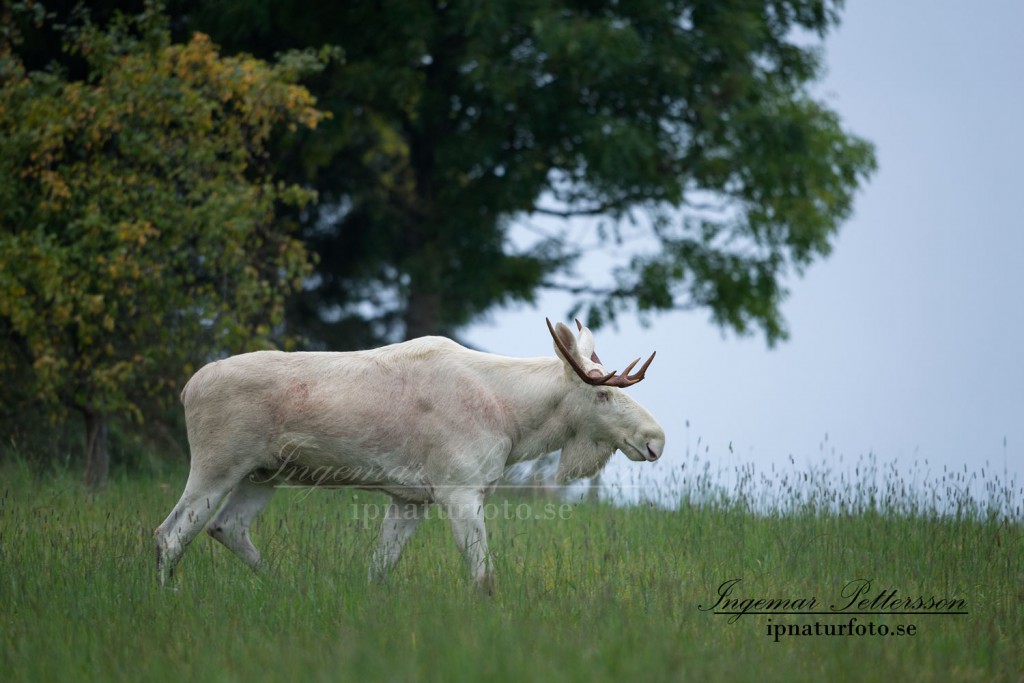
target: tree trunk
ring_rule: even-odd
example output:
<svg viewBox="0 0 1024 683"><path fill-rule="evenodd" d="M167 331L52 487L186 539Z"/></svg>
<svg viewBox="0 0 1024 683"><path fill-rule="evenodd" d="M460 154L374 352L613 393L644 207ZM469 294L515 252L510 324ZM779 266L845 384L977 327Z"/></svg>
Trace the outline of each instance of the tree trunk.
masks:
<svg viewBox="0 0 1024 683"><path fill-rule="evenodd" d="M409 295L405 317L406 330L405 339L412 339L426 335L440 334L441 330L441 295L434 291L427 291L414 285Z"/></svg>
<svg viewBox="0 0 1024 683"><path fill-rule="evenodd" d="M84 480L87 486L93 489L103 488L107 482L109 469L108 417L106 413L98 412L88 408L83 410L86 432L86 455Z"/></svg>

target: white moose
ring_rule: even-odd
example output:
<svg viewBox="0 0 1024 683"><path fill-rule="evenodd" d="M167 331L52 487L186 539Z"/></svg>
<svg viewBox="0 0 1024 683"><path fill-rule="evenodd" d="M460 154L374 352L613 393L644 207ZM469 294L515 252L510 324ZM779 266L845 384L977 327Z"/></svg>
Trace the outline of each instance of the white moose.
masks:
<svg viewBox="0 0 1024 683"><path fill-rule="evenodd" d="M491 593L493 586L482 503L508 465L562 449L556 477L559 483L597 474L617 448L633 461L655 461L662 455L666 435L654 416L621 390L642 380L654 354L631 376L636 360L620 374L607 372L595 353L592 333L578 322L578 339L566 325L547 323L558 358L512 358L470 350L446 338L425 337L372 350L351 352L258 352L242 354L208 364L195 373L182 391L192 465L182 497L156 532L158 581L164 586L185 549L202 528L257 570L262 558L249 537L249 526L279 485L348 486L385 491L391 498L370 568L370 579L383 580L398 560L403 547L432 503L444 505L455 539L479 588Z"/></svg>

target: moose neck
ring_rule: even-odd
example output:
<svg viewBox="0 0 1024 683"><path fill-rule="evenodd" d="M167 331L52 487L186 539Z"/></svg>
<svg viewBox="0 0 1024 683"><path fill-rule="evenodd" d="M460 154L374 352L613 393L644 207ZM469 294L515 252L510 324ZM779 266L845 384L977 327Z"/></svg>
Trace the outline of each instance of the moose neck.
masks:
<svg viewBox="0 0 1024 683"><path fill-rule="evenodd" d="M503 409L512 444L509 463L532 459L562 448L575 439L579 431L578 422L584 409L579 403L581 396L574 377L569 375L561 361L556 358L537 358L521 359L509 358L500 366L488 364L486 370L493 371L491 386Z"/></svg>

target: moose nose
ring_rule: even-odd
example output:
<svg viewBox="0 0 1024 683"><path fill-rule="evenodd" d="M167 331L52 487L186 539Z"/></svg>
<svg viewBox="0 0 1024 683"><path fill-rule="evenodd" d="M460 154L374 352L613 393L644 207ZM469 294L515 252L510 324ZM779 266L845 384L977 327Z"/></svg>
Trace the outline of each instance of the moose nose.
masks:
<svg viewBox="0 0 1024 683"><path fill-rule="evenodd" d="M650 441L646 443L647 452L646 457L648 461L653 462L657 460L661 455L663 451L664 445L664 441Z"/></svg>

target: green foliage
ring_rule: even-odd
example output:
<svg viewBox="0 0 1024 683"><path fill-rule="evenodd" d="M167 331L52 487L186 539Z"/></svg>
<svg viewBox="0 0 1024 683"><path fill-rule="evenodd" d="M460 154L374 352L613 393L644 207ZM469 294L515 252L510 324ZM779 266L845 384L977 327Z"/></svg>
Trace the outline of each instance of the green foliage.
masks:
<svg viewBox="0 0 1024 683"><path fill-rule="evenodd" d="M413 0L343 3L327 7L266 0L260 2L184 3L188 20L233 48L268 54L281 49L334 43L345 55L309 84L336 120L282 157L282 171L315 184L322 202L304 223L306 239L323 258L312 290L305 292L290 313L313 338L338 348L366 343L377 334L450 332L499 304L532 300L539 287L572 291L592 327L628 310L708 309L720 324L741 332L760 328L770 343L786 335L780 311L787 278L828 253L839 226L850 214L854 193L875 168L872 146L844 130L834 112L810 95L809 86L821 74L819 41L838 21L840 0L682 0L670 2L550 0L424 3ZM607 217L587 233L550 228L532 244L513 244L508 235L512 219L542 215ZM647 247L609 274L577 273L583 242L614 248L641 233Z"/></svg>
<svg viewBox="0 0 1024 683"><path fill-rule="evenodd" d="M56 412L68 406L90 413L127 412L141 418L139 404L149 396L173 397L184 375L210 354L272 345L282 319L284 294L299 286L312 267L305 248L274 215L282 205L303 207L314 193L273 179L266 162L268 140L277 127L312 128L323 118L308 90L294 81L316 61L299 55L275 65L247 56L224 57L207 36L197 33L184 43L172 44L160 7L151 6L136 19L120 17L105 29L86 21L63 27L65 52L86 64L87 77L71 80L61 70L29 71L21 63L12 17L5 16L0 51L0 378L29 380L20 398L39 400Z"/></svg>

